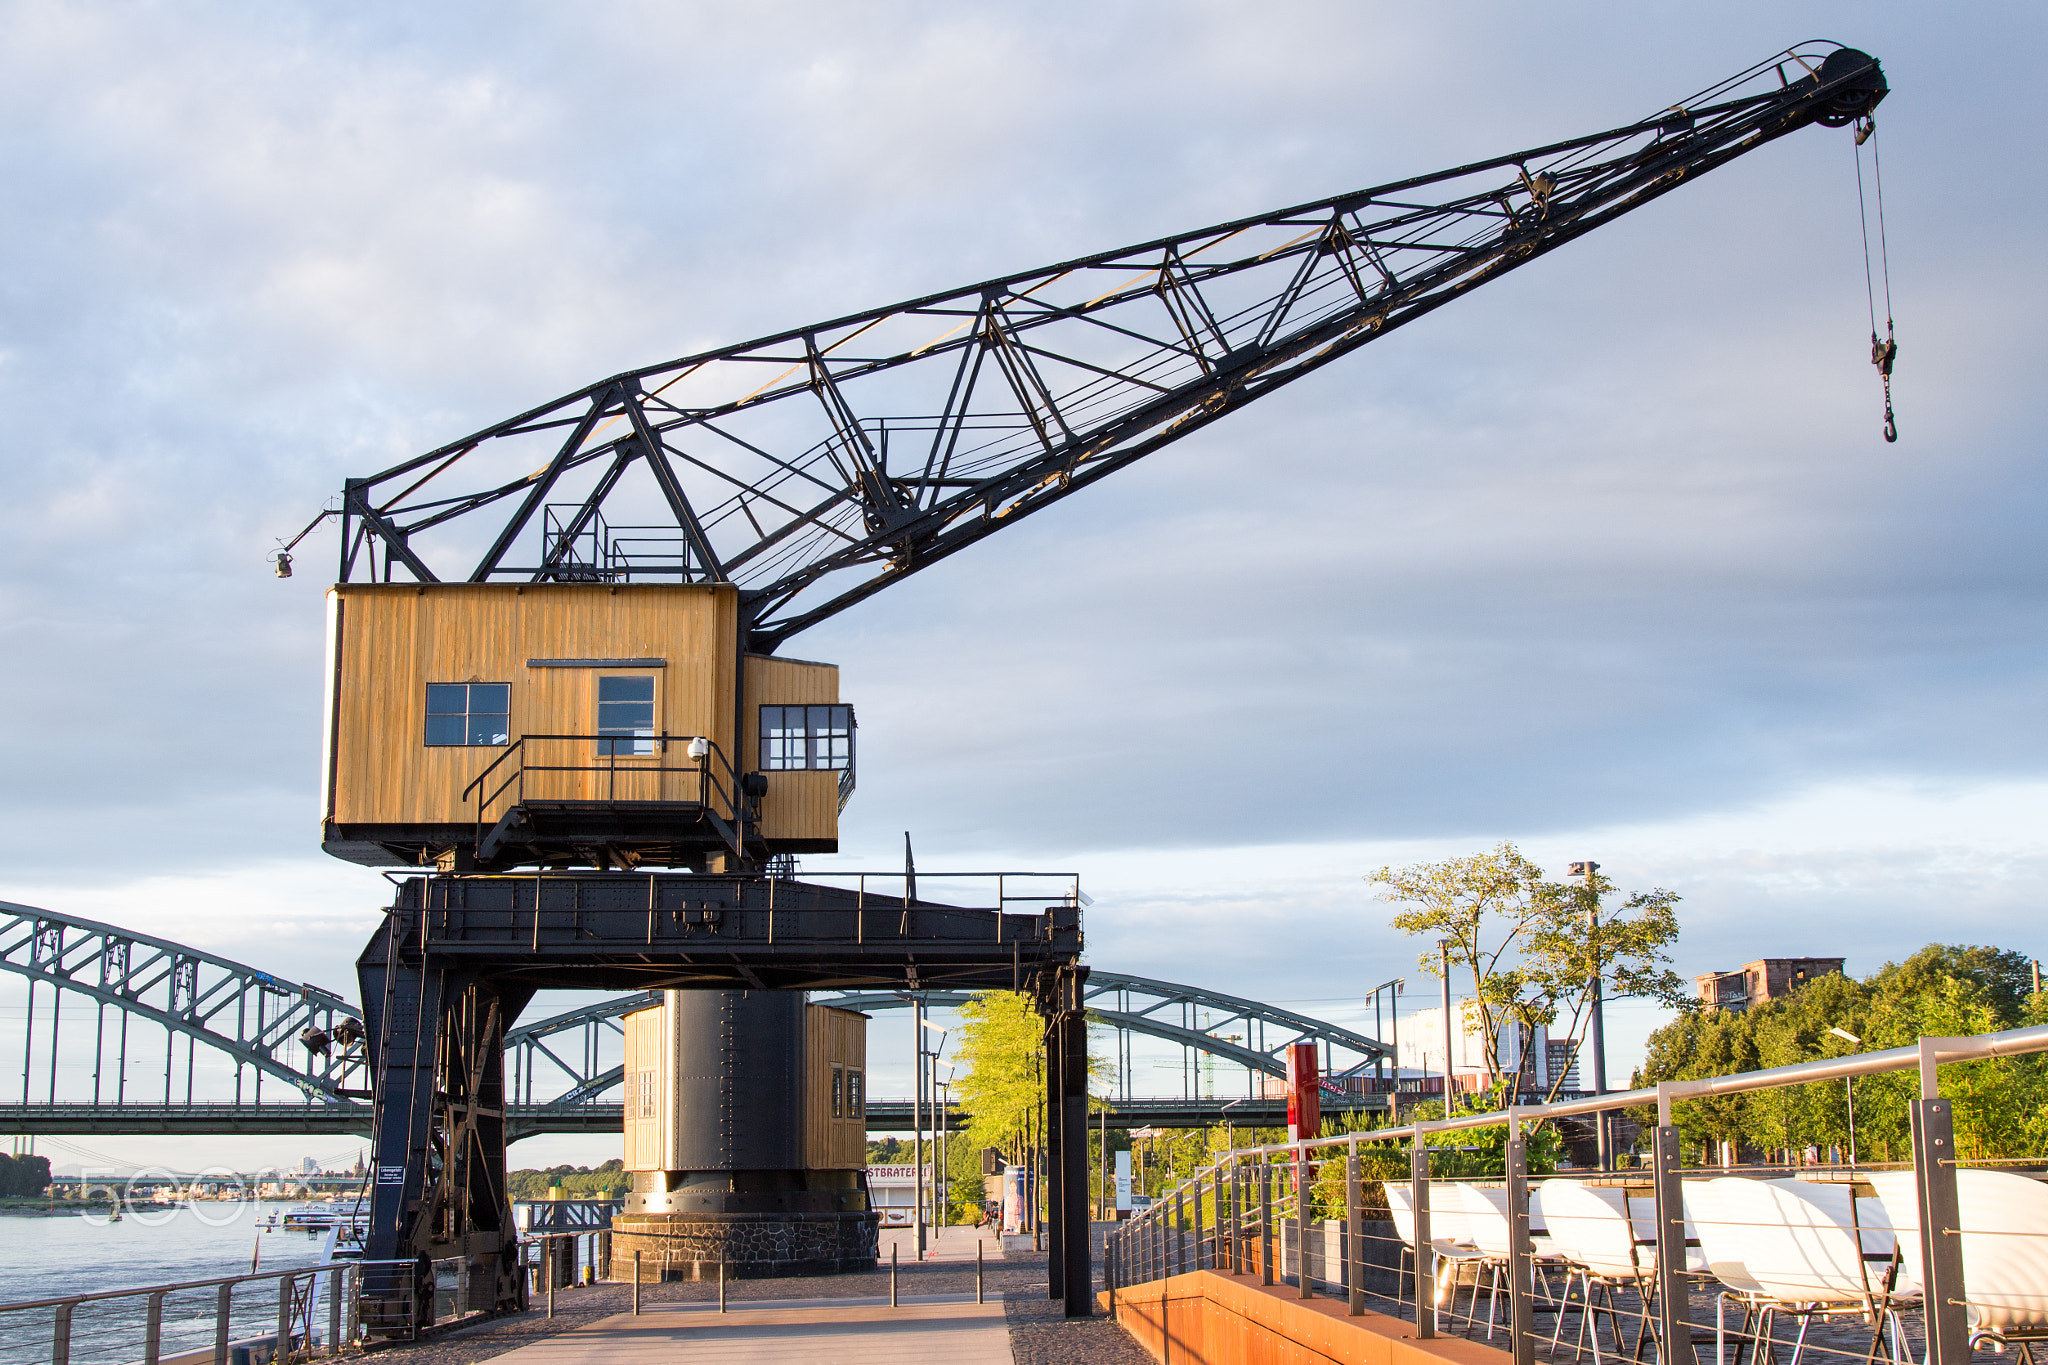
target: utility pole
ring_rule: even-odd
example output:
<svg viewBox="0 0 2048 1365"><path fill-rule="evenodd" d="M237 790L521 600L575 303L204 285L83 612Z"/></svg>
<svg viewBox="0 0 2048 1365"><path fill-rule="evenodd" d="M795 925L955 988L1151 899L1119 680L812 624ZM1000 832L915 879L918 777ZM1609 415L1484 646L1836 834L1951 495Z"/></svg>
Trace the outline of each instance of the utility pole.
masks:
<svg viewBox="0 0 2048 1365"><path fill-rule="evenodd" d="M1589 979L1590 1016L1589 1028L1594 1092L1598 1096L1607 1093L1604 1038L1604 964L1599 939L1599 905L1595 877L1600 865L1595 861L1570 863L1568 875L1584 877L1588 904L1589 946L1592 964ZM1604 1171L1613 1169L1607 1111L1597 1111L1595 1117L1599 1168Z"/></svg>

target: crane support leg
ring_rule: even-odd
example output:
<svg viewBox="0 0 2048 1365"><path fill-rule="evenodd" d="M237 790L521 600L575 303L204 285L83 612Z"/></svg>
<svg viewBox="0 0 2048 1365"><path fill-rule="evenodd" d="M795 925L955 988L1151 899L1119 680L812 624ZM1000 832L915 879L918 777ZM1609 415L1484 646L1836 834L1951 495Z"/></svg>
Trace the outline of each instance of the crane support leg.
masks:
<svg viewBox="0 0 2048 1365"><path fill-rule="evenodd" d="M1050 975L1051 998L1043 1003L1047 1015L1048 1209L1051 1216L1048 1249L1048 1297L1063 1299L1066 1318L1093 1316L1093 1283L1090 1228L1088 1208L1087 1027L1082 1001L1088 967L1069 964Z"/></svg>

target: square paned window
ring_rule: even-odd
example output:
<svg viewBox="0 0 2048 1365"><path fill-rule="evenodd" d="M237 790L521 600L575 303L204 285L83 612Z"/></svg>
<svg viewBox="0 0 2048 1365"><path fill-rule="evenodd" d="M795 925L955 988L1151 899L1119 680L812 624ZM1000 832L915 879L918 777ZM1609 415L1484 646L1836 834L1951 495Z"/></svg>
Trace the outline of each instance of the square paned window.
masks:
<svg viewBox="0 0 2048 1365"><path fill-rule="evenodd" d="M855 721L851 705L765 705L760 708L760 765L763 771L809 770L846 770L852 767Z"/></svg>
<svg viewBox="0 0 2048 1365"><path fill-rule="evenodd" d="M429 746L503 746L509 743L509 683L434 683L426 685L425 744Z"/></svg>
<svg viewBox="0 0 2048 1365"><path fill-rule="evenodd" d="M598 750L599 756L652 754L654 750L655 679L651 676L600 676L597 680L597 734L601 737Z"/></svg>

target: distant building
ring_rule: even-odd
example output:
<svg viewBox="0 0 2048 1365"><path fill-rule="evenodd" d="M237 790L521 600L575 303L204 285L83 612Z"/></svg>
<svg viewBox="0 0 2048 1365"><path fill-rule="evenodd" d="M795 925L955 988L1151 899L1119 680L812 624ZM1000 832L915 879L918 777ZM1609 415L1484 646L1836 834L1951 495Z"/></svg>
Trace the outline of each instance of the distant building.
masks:
<svg viewBox="0 0 2048 1365"><path fill-rule="evenodd" d="M301 1174L309 1175L319 1173L320 1167L315 1158L308 1156L303 1158L300 1164Z"/></svg>
<svg viewBox="0 0 2048 1365"><path fill-rule="evenodd" d="M1734 971L1716 971L1695 976L1695 983L1703 1008L1710 1010L1738 1010L1784 997L1813 980L1843 971L1845 959L1836 956L1755 960Z"/></svg>
<svg viewBox="0 0 2048 1365"><path fill-rule="evenodd" d="M1544 1026L1526 1030L1511 1021L1503 1023L1491 1050L1487 1045L1475 1014L1468 1012L1460 1001L1454 1038L1453 1070L1460 1090L1477 1091L1486 1085L1488 1051L1492 1052L1495 1069L1504 1076L1521 1075L1518 1092L1548 1094L1555 1083L1561 1095L1579 1093L1578 1040L1552 1038ZM1443 1010L1437 1007L1419 1010L1401 1023L1398 1052L1401 1076L1443 1076Z"/></svg>

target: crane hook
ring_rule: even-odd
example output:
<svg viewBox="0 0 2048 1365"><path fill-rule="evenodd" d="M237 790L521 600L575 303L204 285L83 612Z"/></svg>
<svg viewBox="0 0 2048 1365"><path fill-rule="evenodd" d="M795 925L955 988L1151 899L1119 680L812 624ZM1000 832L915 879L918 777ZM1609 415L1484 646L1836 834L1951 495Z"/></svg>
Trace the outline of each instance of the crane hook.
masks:
<svg viewBox="0 0 2048 1365"><path fill-rule="evenodd" d="M1892 335L1890 322L1888 318L1887 336L1881 340L1872 332L1872 362L1880 371L1884 395L1884 437L1887 443L1895 443L1898 439L1890 388L1892 371L1898 348Z"/></svg>

